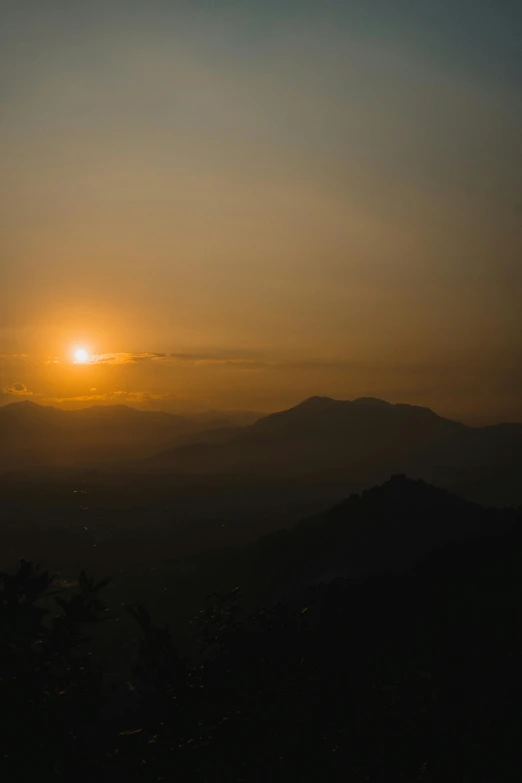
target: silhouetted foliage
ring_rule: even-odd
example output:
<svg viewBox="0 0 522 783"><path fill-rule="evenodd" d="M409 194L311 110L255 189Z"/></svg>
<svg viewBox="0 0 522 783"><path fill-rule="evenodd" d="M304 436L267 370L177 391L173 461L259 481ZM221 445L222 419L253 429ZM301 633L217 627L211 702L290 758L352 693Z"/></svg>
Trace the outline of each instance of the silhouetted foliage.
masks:
<svg viewBox="0 0 522 783"><path fill-rule="evenodd" d="M516 525L511 532L443 546L400 573L353 579L338 578L312 588L300 587L287 599L244 612L239 587L213 595L189 625L182 654L167 628L157 626L143 605L128 607L140 634L130 660L121 659L117 673L103 672L91 663L90 639L101 621L110 616L99 594L107 582L96 583L82 573L76 593L55 589L51 577L23 560L16 574L0 574L0 697L7 725L2 735L2 758L7 779L129 780L264 781L268 780L397 781L484 783L515 780L520 770L519 739L522 728L522 626L522 541ZM415 512L421 509L420 497L439 499L445 519L466 512L465 506L413 488L410 500ZM321 534L311 522L314 538Z"/></svg>
<svg viewBox="0 0 522 783"><path fill-rule="evenodd" d="M108 582L96 584L82 573L80 577L80 593L68 599L52 589L52 579L46 572L42 573L32 563L22 560L18 572L13 575L0 574L0 682L2 708L8 719L3 735L4 759L12 765L12 771L21 769L28 762L61 775L90 733L90 723L96 716L100 703L101 676L81 648L89 641L84 627L101 622L107 609L97 594Z"/></svg>

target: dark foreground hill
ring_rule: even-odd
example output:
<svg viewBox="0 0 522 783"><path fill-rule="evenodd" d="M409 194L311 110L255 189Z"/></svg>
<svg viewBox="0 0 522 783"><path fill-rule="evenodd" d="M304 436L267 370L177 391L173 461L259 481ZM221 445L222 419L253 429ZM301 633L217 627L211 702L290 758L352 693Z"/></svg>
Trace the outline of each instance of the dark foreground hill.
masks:
<svg viewBox="0 0 522 783"><path fill-rule="evenodd" d="M188 625L184 638L175 644L166 629L155 626L144 606L131 607L139 643L123 650L119 661L99 670L89 654L91 634L117 621L118 614L105 611L102 586L81 577L78 593L45 598L51 584L25 563L17 574L0 576L0 694L5 722L0 740L2 769L7 780L41 779L154 781L171 779L205 781L325 780L382 783L496 783L518 779L522 770L520 755L522 676L522 586L520 521L514 513L486 511L427 486L399 478L341 506L325 517L307 520L289 536L260 543L268 581L270 564L302 573L288 598L242 613L242 588L212 596ZM326 577L314 586L304 587L311 562L337 550L337 564L352 556L341 535L355 521L369 528L368 549L375 548L383 565L386 530L399 551L415 521L418 527L445 531L428 556L416 549L413 566L409 556L390 573L379 572L351 579Z"/></svg>
<svg viewBox="0 0 522 783"><path fill-rule="evenodd" d="M520 513L509 509L486 508L461 498L447 491L397 474L384 484L351 496L325 513L309 517L293 527L264 536L250 545L208 554L195 559L192 571L185 569L187 582L168 588L202 594L201 590L219 589L226 591L239 584L250 606L281 599L290 600L307 586L330 582L339 578L366 578L373 574L400 573L431 553L451 543L470 542L507 535L517 528Z"/></svg>
<svg viewBox="0 0 522 783"><path fill-rule="evenodd" d="M507 424L481 428L470 427L441 417L428 408L386 402L367 398L351 401L339 401L324 397L313 397L290 409L264 417L226 443L187 446L161 453L154 461L157 468L189 473L223 473L298 476L309 481L332 480L343 476L354 482L381 482L394 473L404 473L446 486L479 501L499 505L522 504L522 424Z"/></svg>

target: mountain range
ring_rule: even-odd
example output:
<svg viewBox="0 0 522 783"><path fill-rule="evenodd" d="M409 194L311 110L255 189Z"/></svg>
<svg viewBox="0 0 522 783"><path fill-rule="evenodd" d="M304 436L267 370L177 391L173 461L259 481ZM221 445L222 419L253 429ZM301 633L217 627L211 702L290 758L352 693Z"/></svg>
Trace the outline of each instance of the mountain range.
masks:
<svg viewBox="0 0 522 783"><path fill-rule="evenodd" d="M325 397L313 397L290 409L269 415L244 428L225 443L190 445L167 450L154 458L156 466L183 473L231 473L298 476L308 481L333 480L345 477L354 482L370 485L387 479L392 473L403 473L444 486L482 502L503 505L522 504L522 424L502 424L486 427L472 427L441 417L428 408L403 404L393 404L373 398L362 398L351 401L340 401Z"/></svg>
<svg viewBox="0 0 522 783"><path fill-rule="evenodd" d="M515 423L473 428L440 416L429 408L388 402L368 397L345 402L326 397L312 397L289 409L258 418L245 426L249 416L212 412L206 415L182 416L159 412L144 412L125 406L94 407L70 412L27 402L0 407L0 469L53 465L107 465L115 462L135 471L182 475L224 475L278 480L282 477L310 483L345 480L360 488L384 481L391 475L403 473L450 489L469 498L486 504L514 506L522 504L522 424Z"/></svg>
<svg viewBox="0 0 522 783"><path fill-rule="evenodd" d="M244 411L226 413L214 411L189 415L177 415L164 412L141 411L125 405L94 406L78 410L65 410L25 401L0 407L0 469L65 465L77 463L105 464L109 462L140 459L152 455L161 449L188 442L197 442L199 433L206 432L206 441L232 437L242 424L254 421L260 414Z"/></svg>

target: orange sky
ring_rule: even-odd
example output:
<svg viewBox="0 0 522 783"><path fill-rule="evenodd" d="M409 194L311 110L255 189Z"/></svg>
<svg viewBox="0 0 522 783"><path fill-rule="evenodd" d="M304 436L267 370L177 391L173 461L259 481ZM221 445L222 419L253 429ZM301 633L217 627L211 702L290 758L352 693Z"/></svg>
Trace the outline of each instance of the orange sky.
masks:
<svg viewBox="0 0 522 783"><path fill-rule="evenodd" d="M359 3L305 3L251 4L164 3L40 3L29 0L9 6L0 35L1 150L0 403L26 398L65 406L118 401L173 410L192 406L275 410L315 393L350 398L364 394L429 405L440 412L473 421L522 420L521 108L515 42L518 11L496 17L489 3L472 4L473 24L453 18L450 3L441 2L436 20L401 3L375 3L379 14L365 16ZM70 360L76 346L119 357L79 367Z"/></svg>

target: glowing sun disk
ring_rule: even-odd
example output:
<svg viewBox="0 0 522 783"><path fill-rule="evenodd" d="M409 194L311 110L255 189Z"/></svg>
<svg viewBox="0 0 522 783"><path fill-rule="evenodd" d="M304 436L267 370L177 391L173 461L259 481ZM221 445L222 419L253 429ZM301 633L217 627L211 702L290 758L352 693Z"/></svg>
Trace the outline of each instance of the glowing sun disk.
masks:
<svg viewBox="0 0 522 783"><path fill-rule="evenodd" d="M78 363L87 363L89 359L89 355L86 349L82 348L77 348L74 353L75 361Z"/></svg>

